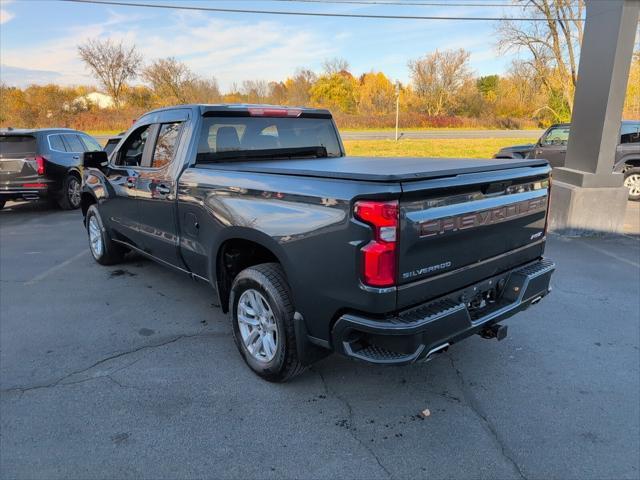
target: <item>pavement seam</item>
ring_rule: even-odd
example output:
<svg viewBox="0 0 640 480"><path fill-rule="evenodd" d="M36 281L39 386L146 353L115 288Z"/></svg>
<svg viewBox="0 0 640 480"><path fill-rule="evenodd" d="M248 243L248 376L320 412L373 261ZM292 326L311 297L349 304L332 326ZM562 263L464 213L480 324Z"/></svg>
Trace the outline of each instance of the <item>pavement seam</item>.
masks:
<svg viewBox="0 0 640 480"><path fill-rule="evenodd" d="M457 367L453 358L451 355L447 355L454 371L460 383L464 399L472 412L478 417L485 428L494 440L498 447L502 455L512 466L516 472L523 480L527 480L527 478L518 464L513 457L513 453L508 448L502 440L495 427L490 421L488 417L469 388L465 381L461 371Z"/></svg>
<svg viewBox="0 0 640 480"><path fill-rule="evenodd" d="M350 427L354 425L354 418L353 409L349 401L344 398L334 391L330 389L322 372L316 369L311 368L310 370L318 374L325 390L325 394L330 395L337 399L346 406L349 419L349 425ZM384 471L388 478L393 479L392 475L382 462L374 450L355 434L351 427L346 429L350 434L375 460L381 469Z"/></svg>
<svg viewBox="0 0 640 480"><path fill-rule="evenodd" d="M66 382L66 380L78 375L85 373L109 361L124 357L145 350L159 348L176 342L183 339L191 338L201 336L203 336L202 331L192 335L180 335L161 343L149 345L144 345L131 350L126 351L111 355L100 360L85 368L71 372L56 380L50 383L25 387L14 387L0 390L3 394L15 392L19 392L23 394L28 391L51 388L59 386L70 385L81 383L99 378L106 377L130 367L138 361L137 360L121 368L101 375L97 375L76 381Z"/></svg>

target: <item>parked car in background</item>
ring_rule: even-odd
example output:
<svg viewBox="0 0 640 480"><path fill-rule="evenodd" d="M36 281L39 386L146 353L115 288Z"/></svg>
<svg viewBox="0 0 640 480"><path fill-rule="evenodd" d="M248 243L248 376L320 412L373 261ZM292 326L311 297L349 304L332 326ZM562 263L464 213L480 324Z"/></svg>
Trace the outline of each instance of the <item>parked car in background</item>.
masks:
<svg viewBox="0 0 640 480"><path fill-rule="evenodd" d="M567 147L570 130L570 124L555 124L548 128L536 143L513 146L504 148L494 155L494 158L509 158L513 159L524 158L543 158L549 161L552 167L560 167L564 166ZM629 190L629 200L640 201L640 121L622 121L621 126L619 143L616 150L613 172L625 174L624 184Z"/></svg>
<svg viewBox="0 0 640 480"><path fill-rule="evenodd" d="M82 153L103 150L98 142L90 136L82 132L69 129L2 129L0 133L0 209L4 207L6 201L19 199L32 200L47 198L54 200L62 209L77 209L80 205Z"/></svg>

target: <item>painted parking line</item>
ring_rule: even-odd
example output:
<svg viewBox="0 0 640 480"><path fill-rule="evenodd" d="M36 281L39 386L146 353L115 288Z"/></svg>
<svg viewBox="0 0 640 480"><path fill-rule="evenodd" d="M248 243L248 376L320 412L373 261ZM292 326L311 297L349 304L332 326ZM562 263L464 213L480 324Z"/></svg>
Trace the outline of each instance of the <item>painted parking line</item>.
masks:
<svg viewBox="0 0 640 480"><path fill-rule="evenodd" d="M76 255L66 260L59 264L54 266L38 275L29 280L24 285L29 286L41 281L57 271L62 269L85 255L89 253L89 249L85 249Z"/></svg>
<svg viewBox="0 0 640 480"><path fill-rule="evenodd" d="M633 261L613 253L605 249L596 246L586 242L580 242L580 244L585 246L588 248L598 252L604 255L615 259L619 261L640 269L640 263Z"/></svg>

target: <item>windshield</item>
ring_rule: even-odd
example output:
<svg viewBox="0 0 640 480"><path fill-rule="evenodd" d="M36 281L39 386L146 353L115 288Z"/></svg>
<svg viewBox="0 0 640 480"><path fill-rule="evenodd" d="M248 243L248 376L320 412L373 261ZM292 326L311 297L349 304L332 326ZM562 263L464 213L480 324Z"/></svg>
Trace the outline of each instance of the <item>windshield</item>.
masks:
<svg viewBox="0 0 640 480"><path fill-rule="evenodd" d="M29 156L34 156L36 152L36 141L35 137L28 135L0 135L0 157L7 158L23 158Z"/></svg>
<svg viewBox="0 0 640 480"><path fill-rule="evenodd" d="M224 161L234 159L296 157L338 157L342 154L336 131L331 120L326 118L232 117L204 117L200 135L197 161Z"/></svg>

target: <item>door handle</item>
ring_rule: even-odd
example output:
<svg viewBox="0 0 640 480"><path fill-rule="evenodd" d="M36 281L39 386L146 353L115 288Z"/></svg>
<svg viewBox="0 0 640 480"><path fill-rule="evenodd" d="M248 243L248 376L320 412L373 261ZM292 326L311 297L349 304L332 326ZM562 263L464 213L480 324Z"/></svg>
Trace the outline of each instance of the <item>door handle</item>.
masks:
<svg viewBox="0 0 640 480"><path fill-rule="evenodd" d="M161 184L156 187L156 191L160 194L163 195L167 195L172 192L171 191L171 190L168 186Z"/></svg>
<svg viewBox="0 0 640 480"><path fill-rule="evenodd" d="M72 158L75 160L79 160L80 159L79 155L74 155Z"/></svg>

